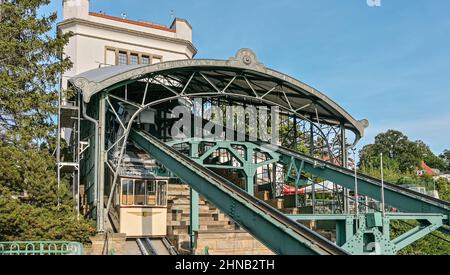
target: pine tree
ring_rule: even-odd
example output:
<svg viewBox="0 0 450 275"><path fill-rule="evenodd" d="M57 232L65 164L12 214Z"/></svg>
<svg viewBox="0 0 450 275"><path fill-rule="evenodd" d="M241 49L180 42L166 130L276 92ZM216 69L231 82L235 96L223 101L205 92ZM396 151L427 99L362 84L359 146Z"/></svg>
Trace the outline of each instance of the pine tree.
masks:
<svg viewBox="0 0 450 275"><path fill-rule="evenodd" d="M5 0L0 2L0 152L0 240L51 240L58 239L86 241L89 234L93 234L93 227L83 219L77 220L67 183L63 183L59 188L56 177L56 162L54 156L56 128L55 121L57 110L58 88L61 75L73 65L68 58L62 58L63 49L70 37L71 33L52 35L51 31L57 18L56 13L46 16L38 16L38 8L49 4L50 0Z"/></svg>

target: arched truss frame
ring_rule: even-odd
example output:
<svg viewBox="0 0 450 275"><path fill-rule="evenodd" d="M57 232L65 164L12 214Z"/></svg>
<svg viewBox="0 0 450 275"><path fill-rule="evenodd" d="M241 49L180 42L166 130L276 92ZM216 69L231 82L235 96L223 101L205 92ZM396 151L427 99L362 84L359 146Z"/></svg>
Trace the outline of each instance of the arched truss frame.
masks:
<svg viewBox="0 0 450 275"><path fill-rule="evenodd" d="M117 180L122 163L128 138L133 122L140 113L153 106L169 101L181 99L189 100L194 98L229 97L233 98L232 96L223 92L213 89L212 92L193 93L185 94L190 82L186 83L181 93L176 92L170 85L168 80L161 75L153 74L152 76L139 79L134 81L144 81L147 83L141 100L133 102L125 97L125 92L122 96L107 93L105 97L109 110L111 110L123 131L123 134L115 140L107 150L108 156L112 156L111 152L117 145L121 143L119 147L119 156L108 161L107 165L113 174L113 184L107 207L107 211L111 204L112 195L116 185ZM321 152L328 151L330 156L330 160L334 162L339 162L339 155L335 155L336 150L340 151L341 142L339 130L341 126L325 125L313 121L299 113L294 113L300 121L309 123L313 131L313 135L321 139L323 143L320 147L314 145L316 152ZM163 99L147 102L146 97L149 93L149 85L152 81L156 81L163 87L174 94ZM130 119L125 121L119 116L115 108L111 99L133 106L137 109ZM279 104L274 104L263 98L259 98L262 103L269 105L275 105L288 112L292 111ZM246 96L242 96L240 100L244 99L255 99L252 97ZM189 79L192 79L196 72L194 72ZM156 80L161 77L166 81ZM228 86L232 84L231 81Z"/></svg>
<svg viewBox="0 0 450 275"><path fill-rule="evenodd" d="M225 98L234 101L269 106L277 106L288 118L286 122L293 121L291 130L296 132L304 128L303 136L309 136L309 152L314 155L318 152L327 152L329 161L342 164L346 157L346 146L352 144L347 144L344 131L348 129L355 133L354 144L359 140L367 126L367 120L356 121L346 112L325 96L302 83L282 74L263 67L257 60L253 52L247 49L242 49L237 53L236 57L226 61L193 60L170 62L149 66L135 68L129 71L125 71L105 79L98 83L91 81L85 73L75 78L71 81L83 96L84 103L89 103L91 96L97 93L101 93L101 100L105 100L105 104L119 123L122 133L114 139L106 150L107 159L106 164L113 174L113 183L107 206L109 210L124 156L128 139L133 123L140 113L149 108L159 104L176 100L191 100L195 98ZM112 101L121 102L134 107L136 111L129 117L125 119L119 115ZM306 91L303 99L304 103L300 104L293 94L292 85L300 87ZM143 84L145 88L134 94L134 98L129 97L128 86L134 83ZM153 90L155 86L159 87L158 93L164 90L162 97L156 98ZM226 73L226 77L219 73L213 77L208 73L212 71ZM271 81L255 83L258 77L267 80L269 76ZM338 112L341 117L333 118L333 110ZM218 82L217 77L228 78L225 82ZM183 72L183 78L178 76L177 72ZM331 105L324 107L324 102Z"/></svg>

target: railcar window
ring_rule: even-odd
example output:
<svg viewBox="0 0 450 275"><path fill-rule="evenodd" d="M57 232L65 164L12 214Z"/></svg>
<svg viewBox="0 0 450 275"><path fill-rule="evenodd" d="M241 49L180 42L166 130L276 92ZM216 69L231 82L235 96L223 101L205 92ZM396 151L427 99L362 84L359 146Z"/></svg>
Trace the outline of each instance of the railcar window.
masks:
<svg viewBox="0 0 450 275"><path fill-rule="evenodd" d="M167 191L168 185L167 181L143 180L123 179L121 189L121 205L128 206L134 205L137 206L167 206Z"/></svg>
<svg viewBox="0 0 450 275"><path fill-rule="evenodd" d="M123 205L132 205L134 204L133 200L134 194L134 185L133 180L123 180L122 183L122 198L121 200Z"/></svg>
<svg viewBox="0 0 450 275"><path fill-rule="evenodd" d="M142 180L135 180L135 192L134 201L134 205L145 205L145 182Z"/></svg>
<svg viewBox="0 0 450 275"><path fill-rule="evenodd" d="M157 196L156 189L156 182L154 181L147 181L147 205L151 206L155 206L156 204L156 194Z"/></svg>
<svg viewBox="0 0 450 275"><path fill-rule="evenodd" d="M159 193L158 200L158 204L159 206L163 206L166 205L166 199L167 181L158 181Z"/></svg>

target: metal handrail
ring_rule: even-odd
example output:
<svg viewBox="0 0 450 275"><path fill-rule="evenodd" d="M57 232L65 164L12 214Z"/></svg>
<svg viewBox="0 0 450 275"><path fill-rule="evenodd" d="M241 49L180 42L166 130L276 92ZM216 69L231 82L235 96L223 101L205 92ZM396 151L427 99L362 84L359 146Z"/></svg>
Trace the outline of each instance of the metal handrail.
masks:
<svg viewBox="0 0 450 275"><path fill-rule="evenodd" d="M0 242L0 255L83 255L84 253L83 245L79 242L59 241L15 241L11 242Z"/></svg>

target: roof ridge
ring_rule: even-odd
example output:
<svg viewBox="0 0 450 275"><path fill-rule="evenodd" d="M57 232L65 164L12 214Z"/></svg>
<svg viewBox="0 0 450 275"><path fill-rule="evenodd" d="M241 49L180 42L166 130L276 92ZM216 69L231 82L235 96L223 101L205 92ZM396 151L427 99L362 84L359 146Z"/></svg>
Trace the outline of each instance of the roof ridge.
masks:
<svg viewBox="0 0 450 275"><path fill-rule="evenodd" d="M163 25L158 24L154 23L138 21L134 20L125 19L118 17L113 16L100 13L93 12L89 12L89 15L102 18L116 21L130 24L139 25L139 26L151 28L165 31L174 33L177 31L176 30Z"/></svg>

